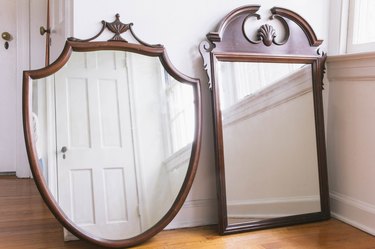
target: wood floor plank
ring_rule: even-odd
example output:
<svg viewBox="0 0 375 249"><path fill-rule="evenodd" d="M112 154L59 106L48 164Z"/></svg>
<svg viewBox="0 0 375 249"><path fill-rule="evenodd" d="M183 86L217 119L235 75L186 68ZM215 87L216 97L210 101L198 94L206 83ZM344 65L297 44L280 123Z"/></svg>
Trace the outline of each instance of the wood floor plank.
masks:
<svg viewBox="0 0 375 249"><path fill-rule="evenodd" d="M327 221L287 227L250 232L225 236L219 236L216 231L215 226L211 226L164 231L145 243L133 248L146 249L150 248L157 249L263 249L375 249L375 237L334 219ZM0 249L66 249L97 249L101 248L82 241L63 242L63 229L46 207L37 190L32 179L17 179L13 177L0 177Z"/></svg>

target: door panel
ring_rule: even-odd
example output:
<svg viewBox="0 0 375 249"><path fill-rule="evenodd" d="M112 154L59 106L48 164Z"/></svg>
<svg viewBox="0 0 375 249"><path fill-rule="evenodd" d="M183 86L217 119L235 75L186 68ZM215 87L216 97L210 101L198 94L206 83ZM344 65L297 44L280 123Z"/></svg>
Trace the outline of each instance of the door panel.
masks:
<svg viewBox="0 0 375 249"><path fill-rule="evenodd" d="M70 202L71 202L73 207L72 214L73 219L80 224L85 225L91 225L95 224L94 209L94 194L93 196L92 169L79 169L77 170L71 170L70 173L71 193L72 193Z"/></svg>
<svg viewBox="0 0 375 249"><path fill-rule="evenodd" d="M121 134L119 112L119 105L118 94L119 96L118 88L118 84L116 80L100 80L98 86L99 84L99 93L100 117L102 144L103 147L121 147Z"/></svg>
<svg viewBox="0 0 375 249"><path fill-rule="evenodd" d="M107 222L126 222L128 219L127 209L126 190L125 177L123 168L108 168L103 171L104 175L104 180L106 211L106 217Z"/></svg>
<svg viewBox="0 0 375 249"><path fill-rule="evenodd" d="M91 148L90 135L89 117L88 88L88 83L86 79L67 78L66 81L67 94L68 114L68 130L69 144L71 148Z"/></svg>

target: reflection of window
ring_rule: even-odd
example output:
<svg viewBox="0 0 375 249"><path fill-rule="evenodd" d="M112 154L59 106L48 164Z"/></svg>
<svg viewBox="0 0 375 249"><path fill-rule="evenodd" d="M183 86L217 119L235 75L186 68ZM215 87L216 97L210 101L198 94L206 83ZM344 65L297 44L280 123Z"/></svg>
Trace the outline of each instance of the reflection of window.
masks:
<svg viewBox="0 0 375 249"><path fill-rule="evenodd" d="M173 78L165 71L165 91L167 99L168 122L170 138L169 137L170 151L172 153L174 153L191 143L193 139L194 132L195 126L194 107L193 88L189 85L183 84L177 81Z"/></svg>
<svg viewBox="0 0 375 249"><path fill-rule="evenodd" d="M375 29L373 28L373 24L375 20L375 17L373 13L375 13L375 0L350 0L349 15L349 22L348 41L347 48L348 52L354 52L374 50L375 48Z"/></svg>
<svg viewBox="0 0 375 249"><path fill-rule="evenodd" d="M219 81L221 109L226 109L236 103L248 96L253 95L292 73L301 67L301 64L262 63L246 62L220 62L220 72L218 76L218 83Z"/></svg>

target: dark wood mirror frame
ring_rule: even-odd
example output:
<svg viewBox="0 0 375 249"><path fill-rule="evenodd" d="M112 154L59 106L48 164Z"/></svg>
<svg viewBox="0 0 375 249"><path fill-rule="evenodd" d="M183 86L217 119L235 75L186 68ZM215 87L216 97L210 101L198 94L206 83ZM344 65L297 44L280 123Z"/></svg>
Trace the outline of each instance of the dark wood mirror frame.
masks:
<svg viewBox="0 0 375 249"><path fill-rule="evenodd" d="M55 62L48 66L38 70L24 71L23 76L23 123L26 146L27 151L32 173L39 191L46 204L60 223L73 234L79 238L100 246L115 248L120 248L132 246L139 244L149 239L167 226L176 215L182 206L191 188L196 171L199 158L201 142L202 119L201 92L199 79L191 78L179 72L171 63L168 58L165 48L161 45L151 45L144 42L135 35L132 29L132 23L128 24L124 24L119 21L119 16L117 13L115 22L109 23L102 21L103 26L100 32L95 36L89 39L83 40L72 38L68 38L64 49L59 57ZM31 101L30 97L31 93L30 84L32 79L40 79L51 75L56 72L66 64L70 57L73 51L81 52L96 51L101 50L113 50L130 52L152 57L158 57L164 68L170 75L179 81L193 86L195 110L195 129L194 140L192 144L192 150L188 168L184 181L176 199L165 215L152 227L137 236L128 239L120 240L110 240L92 236L81 229L68 218L61 209L49 190L45 182L39 167L35 144L33 143L30 105ZM109 41L91 41L98 37L106 28L115 34ZM120 35L129 30L133 38L140 44L128 42Z"/></svg>
<svg viewBox="0 0 375 249"><path fill-rule="evenodd" d="M245 22L250 21L250 17L261 19L257 12L261 6L255 5L239 7L229 13L221 22L215 32L211 32L207 34L208 41L203 41L200 46L200 50L209 79L209 87L212 91L213 119L214 125L215 151L219 224L219 234L225 234L304 223L328 219L330 215L325 140L324 128L322 95L325 66L326 54L320 52L318 47L323 41L318 40L312 28L301 16L287 9L275 7L270 10L272 14L270 18L279 21L284 29L284 37L279 37L275 29L270 25L266 24L261 26L257 32L257 41L250 38L245 30ZM219 87L217 85L217 61L236 62L266 62L289 63L303 63L311 65L313 86L313 95L318 166L320 199L320 212L266 219L260 221L229 225L227 219L226 180L224 166L224 152L222 123L220 105Z"/></svg>

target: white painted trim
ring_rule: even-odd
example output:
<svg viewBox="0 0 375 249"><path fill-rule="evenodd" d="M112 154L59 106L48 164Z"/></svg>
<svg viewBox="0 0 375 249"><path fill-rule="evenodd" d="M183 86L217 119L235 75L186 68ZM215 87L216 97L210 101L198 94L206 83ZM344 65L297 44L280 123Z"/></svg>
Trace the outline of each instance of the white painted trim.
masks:
<svg viewBox="0 0 375 249"><path fill-rule="evenodd" d="M74 7L73 0L64 0L66 10L65 13L65 37L72 37L74 32L73 28L74 26L74 21L73 16L74 18L73 10L74 12Z"/></svg>
<svg viewBox="0 0 375 249"><path fill-rule="evenodd" d="M256 199L244 201L234 201L228 202L228 218L272 218L307 213L316 212L320 211L320 195L314 195L312 196L305 196L283 197L276 198ZM251 214L248 210L252 210Z"/></svg>
<svg viewBox="0 0 375 249"><path fill-rule="evenodd" d="M375 205L370 204L351 197L346 195L331 191L330 194L330 198L334 200L338 201L346 205L348 205L358 209L360 209L373 215L375 215Z"/></svg>
<svg viewBox="0 0 375 249"><path fill-rule="evenodd" d="M329 81L337 81L341 82L350 81L371 81L375 80L375 52L367 52L363 53L359 53L342 55L334 56L329 56L327 60L328 76Z"/></svg>
<svg viewBox="0 0 375 249"><path fill-rule="evenodd" d="M373 235L375 235L375 226L374 222L375 216L375 205L367 203L363 201L332 191L330 192L331 208L331 215L335 218Z"/></svg>
<svg viewBox="0 0 375 249"><path fill-rule="evenodd" d="M347 19L347 24L348 28L347 35L347 52L353 52L356 50L356 46L353 44L354 30L355 29L354 24L355 6L355 4L353 0L348 0L349 4Z"/></svg>
<svg viewBox="0 0 375 249"><path fill-rule="evenodd" d="M354 38L355 38L354 35L355 31L360 29L359 23L358 25L354 27L354 19L356 15L364 14L366 13L361 13L360 10L356 10L355 5L355 0L344 0L349 2L348 7L346 19L348 23L347 25L348 29L347 34L347 48L346 52L349 53L353 53L369 51L374 51L375 49L375 42L357 43ZM357 11L358 13L355 12Z"/></svg>
<svg viewBox="0 0 375 249"><path fill-rule="evenodd" d="M223 118L223 126L228 126L244 119L248 119L249 118L276 107L280 105L305 94L312 91L312 81L311 66L308 65L282 79L281 79L268 87L258 92L243 99L222 112Z"/></svg>
<svg viewBox="0 0 375 249"><path fill-rule="evenodd" d="M270 198L260 199L255 199L243 201L236 201L228 202L228 205L266 205L270 204L287 203L293 203L306 202L317 201L321 200L319 195L314 195L312 196L303 196L283 197Z"/></svg>
<svg viewBox="0 0 375 249"><path fill-rule="evenodd" d="M334 55L346 53L347 42L348 32L348 27L349 5L349 0L330 0L330 5L329 34L329 45L328 54Z"/></svg>
<svg viewBox="0 0 375 249"><path fill-rule="evenodd" d="M336 55L350 53L356 53L366 51L375 51L375 42L360 44L353 44L353 31L357 28L353 26L354 11L353 0L331 0L330 3L329 36L329 46L328 54L332 55Z"/></svg>
<svg viewBox="0 0 375 249"><path fill-rule="evenodd" d="M47 117L46 115L47 141L47 146L46 144L47 152L47 181L49 189L52 194L56 200L59 200L58 195L58 181L57 158L57 153L56 149L57 145L56 138L56 122L55 88L54 76L51 78L46 78L46 109Z"/></svg>
<svg viewBox="0 0 375 249"><path fill-rule="evenodd" d="M64 241L76 241L80 239L71 233L65 228L63 228L63 235Z"/></svg>
<svg viewBox="0 0 375 249"><path fill-rule="evenodd" d="M17 20L17 66L16 89L16 111L17 115L16 122L17 127L16 128L16 173L17 177L23 178L27 178L31 176L31 173L26 152L26 148L23 134L22 119L22 71L30 69L30 46L29 48L30 40L30 29L29 25L30 21L30 0L17 0L16 4L17 8L16 18Z"/></svg>
<svg viewBox="0 0 375 249"><path fill-rule="evenodd" d="M343 54L347 52L347 43L348 33L349 9L350 7L349 0L342 0L341 11L340 30L339 50L340 54Z"/></svg>
<svg viewBox="0 0 375 249"><path fill-rule="evenodd" d="M353 61L358 60L369 60L374 59L375 61L375 52L360 52L362 53L358 53L346 54L342 55L328 56L327 61L328 63L335 62Z"/></svg>
<svg viewBox="0 0 375 249"><path fill-rule="evenodd" d="M182 207L175 218L172 221L164 230L172 229L188 227L192 227L208 225L217 224L217 199L204 199L202 200L187 200Z"/></svg>
<svg viewBox="0 0 375 249"><path fill-rule="evenodd" d="M353 220L343 216L335 212L331 212L331 216L343 222L353 226L359 229L372 235L375 235L375 228L372 228L362 224Z"/></svg>

